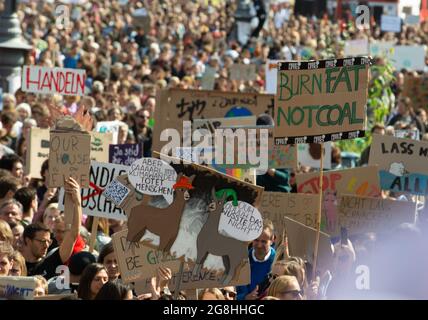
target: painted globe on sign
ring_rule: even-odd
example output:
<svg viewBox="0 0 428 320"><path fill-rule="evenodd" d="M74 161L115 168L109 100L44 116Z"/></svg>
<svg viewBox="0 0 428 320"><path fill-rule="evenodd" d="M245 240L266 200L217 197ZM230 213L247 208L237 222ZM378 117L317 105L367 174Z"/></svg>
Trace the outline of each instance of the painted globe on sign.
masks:
<svg viewBox="0 0 428 320"><path fill-rule="evenodd" d="M252 112L246 108L244 107L237 106L232 108L225 114L225 118L233 117L252 116Z"/></svg>

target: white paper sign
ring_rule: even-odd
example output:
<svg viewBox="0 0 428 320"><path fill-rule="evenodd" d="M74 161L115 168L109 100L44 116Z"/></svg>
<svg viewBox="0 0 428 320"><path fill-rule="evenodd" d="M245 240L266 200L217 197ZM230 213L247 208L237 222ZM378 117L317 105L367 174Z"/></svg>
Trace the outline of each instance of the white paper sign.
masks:
<svg viewBox="0 0 428 320"><path fill-rule="evenodd" d="M401 31L401 18L398 16L394 16L382 15L381 18L381 31L388 32L393 32L397 33Z"/></svg>
<svg viewBox="0 0 428 320"><path fill-rule="evenodd" d="M130 165L128 172L128 180L136 189L138 191L144 194L153 195L162 195L170 205L173 201L174 190L173 186L176 182L177 174L173 167L162 160L154 158L141 158Z"/></svg>
<svg viewBox="0 0 428 320"><path fill-rule="evenodd" d="M369 54L369 44L367 39L359 39L355 40L349 40L345 42L344 51L346 57L351 57L365 55Z"/></svg>
<svg viewBox="0 0 428 320"><path fill-rule="evenodd" d="M110 132L113 133L113 139L111 144L118 144L118 140L120 127L121 123L120 121L102 121L97 123L95 131L98 132L102 133L106 133Z"/></svg>
<svg viewBox="0 0 428 320"><path fill-rule="evenodd" d="M280 60L267 60L265 67L265 73L266 77L265 88L267 94L276 94L277 82L277 65Z"/></svg>
<svg viewBox="0 0 428 320"><path fill-rule="evenodd" d="M308 166L314 168L320 168L320 154L319 150L320 146L319 144L298 144L298 161L299 165ZM331 169L331 141L324 143L324 148L323 167L326 169Z"/></svg>
<svg viewBox="0 0 428 320"><path fill-rule="evenodd" d="M254 207L248 203L242 201L238 201L238 205L234 207L233 201L227 201L224 205L223 211L220 218L218 230L220 234L242 241L251 241L259 237L263 230L263 219L261 213Z"/></svg>
<svg viewBox="0 0 428 320"><path fill-rule="evenodd" d="M47 94L55 94L79 96L83 96L85 92L86 70L59 68L52 68L36 66L24 66L22 80L22 90L25 92L29 92Z"/></svg>

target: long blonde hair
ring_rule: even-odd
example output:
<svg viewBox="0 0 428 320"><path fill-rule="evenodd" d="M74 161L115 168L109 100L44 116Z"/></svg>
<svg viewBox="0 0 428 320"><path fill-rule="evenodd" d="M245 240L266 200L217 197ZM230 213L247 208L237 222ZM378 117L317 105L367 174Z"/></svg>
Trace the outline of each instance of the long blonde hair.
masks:
<svg viewBox="0 0 428 320"><path fill-rule="evenodd" d="M268 290L267 295L270 296L276 297L285 291L287 291L292 283L292 282L296 281L298 284L297 278L294 276L283 275L285 276L280 276L275 279L270 285Z"/></svg>

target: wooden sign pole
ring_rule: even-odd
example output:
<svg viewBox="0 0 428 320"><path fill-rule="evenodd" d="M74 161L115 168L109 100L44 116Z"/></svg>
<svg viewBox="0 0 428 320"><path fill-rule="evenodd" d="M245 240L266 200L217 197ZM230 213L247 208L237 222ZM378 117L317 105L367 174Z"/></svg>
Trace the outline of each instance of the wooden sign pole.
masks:
<svg viewBox="0 0 428 320"><path fill-rule="evenodd" d="M180 264L178 275L178 279L176 280L174 292L173 296L173 300L177 300L179 293L182 279L184 266L184 261L181 261Z"/></svg>
<svg viewBox="0 0 428 320"><path fill-rule="evenodd" d="M93 220L91 232L91 237L90 241L89 252L92 253L94 249L96 240L97 230L98 232L99 217L94 217Z"/></svg>
<svg viewBox="0 0 428 320"><path fill-rule="evenodd" d="M318 254L320 231L322 212L322 208L323 186L323 167L324 149L324 145L325 144L321 143L321 150L320 155L321 153L320 165L319 194L319 207L316 224L317 228L316 239L315 237L314 258L312 276L314 280L316 276L316 271Z"/></svg>

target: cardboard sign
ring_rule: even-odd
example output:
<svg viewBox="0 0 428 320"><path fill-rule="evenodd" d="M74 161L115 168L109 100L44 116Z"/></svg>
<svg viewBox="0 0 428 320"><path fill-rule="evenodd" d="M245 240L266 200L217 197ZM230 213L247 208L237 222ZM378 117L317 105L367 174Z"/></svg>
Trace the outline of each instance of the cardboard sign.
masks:
<svg viewBox="0 0 428 320"><path fill-rule="evenodd" d="M356 195L377 197L381 194L378 173L378 166L368 166L364 167L350 169L329 171L323 173L323 191L336 192L342 194L351 194ZM296 177L297 187L298 193L319 194L319 173L315 172L314 173L302 174L297 174Z"/></svg>
<svg viewBox="0 0 428 320"><path fill-rule="evenodd" d="M256 66L255 64L233 64L230 68L230 79L232 80L253 81L257 79Z"/></svg>
<svg viewBox="0 0 428 320"><path fill-rule="evenodd" d="M124 283L134 282L135 281L157 276L157 269L160 267L170 268L174 272L178 272L180 264L180 260L166 253L147 247L140 243L130 243L126 238L128 230L126 229L112 235L112 240L121 275L121 278Z"/></svg>
<svg viewBox="0 0 428 320"><path fill-rule="evenodd" d="M283 218L286 216L309 227L316 227L316 218L320 204L318 195L275 192L267 192L265 191L262 196L262 200L259 208L263 218L270 219L273 223L275 232L279 240L281 238L285 227Z"/></svg>
<svg viewBox="0 0 428 320"><path fill-rule="evenodd" d="M424 195L428 193L428 168L427 164L428 150L428 142L419 141L407 139L402 139L389 136L373 135L373 141L370 149L369 164L373 165L375 164L379 166L379 172L381 189L414 194Z"/></svg>
<svg viewBox="0 0 428 320"><path fill-rule="evenodd" d="M81 187L89 187L90 152L91 146L91 138L90 134L81 131L51 130L50 135L49 166L48 183L49 187L62 187L69 177L74 177Z"/></svg>
<svg viewBox="0 0 428 320"><path fill-rule="evenodd" d="M134 162L142 157L142 152L143 152L142 148L140 144L122 144L118 145L109 145L109 162L115 164L120 164L130 166Z"/></svg>
<svg viewBox="0 0 428 320"><path fill-rule="evenodd" d="M351 57L367 55L369 54L369 43L367 39L358 39L354 40L349 40L345 41L344 52L346 57Z"/></svg>
<svg viewBox="0 0 428 320"><path fill-rule="evenodd" d="M278 67L277 92L275 102L275 123L274 132L275 144L279 145L303 143L319 143L360 137L364 137L368 81L368 67L369 59L364 57L356 58L298 62L281 62Z"/></svg>
<svg viewBox="0 0 428 320"><path fill-rule="evenodd" d="M90 132L91 138L91 161L103 162L105 163L109 162L109 146L112 142L113 138L113 134L112 133L108 133Z"/></svg>
<svg viewBox="0 0 428 320"><path fill-rule="evenodd" d="M219 221L218 229L219 233L241 241L252 241L260 236L263 230L263 219L261 213L256 208L245 202L239 200L236 206L231 201L224 203L224 208Z"/></svg>
<svg viewBox="0 0 428 320"><path fill-rule="evenodd" d="M226 286L220 283L223 275L223 272L217 272L213 270L202 269L198 274L193 274L191 265L185 263L180 284L180 290L192 289L213 288L220 288ZM238 279L233 279L228 285L232 286L245 285L249 284L251 275L250 266L248 261L244 261L239 273ZM151 279L149 278L142 281L136 281L134 287L137 294L140 294L150 292L149 286ZM173 289L176 285L176 282L179 278L179 274L173 271L172 278L169 283L169 288Z"/></svg>
<svg viewBox="0 0 428 320"><path fill-rule="evenodd" d="M50 137L49 129L45 129L34 127L30 128L29 140L27 145L28 147L26 154L25 174L29 175L33 178L41 179L40 171L43 163L49 157Z"/></svg>
<svg viewBox="0 0 428 320"><path fill-rule="evenodd" d="M412 202L377 198L354 196L346 195L341 195L337 212L338 214L337 218L338 223L334 235L340 235L340 227L346 227L349 235L371 232L391 231L398 227L401 223L414 223L416 207L416 203Z"/></svg>
<svg viewBox="0 0 428 320"><path fill-rule="evenodd" d="M312 168L319 168L320 166L321 153L321 149L319 144L299 144L297 146L298 160L298 164L302 166L308 166ZM331 151L331 142L324 143L324 148L323 165L324 169L331 169L331 160L332 156Z"/></svg>
<svg viewBox="0 0 428 320"><path fill-rule="evenodd" d="M128 170L128 179L138 192L149 195L163 195L166 201L170 204L173 202L174 189L173 187L176 182L177 174L174 169L167 163L159 159L153 158L143 158L132 163Z"/></svg>
<svg viewBox="0 0 428 320"><path fill-rule="evenodd" d="M127 172L128 168L127 166L92 161L91 164L89 177L90 179L89 188L82 188L81 191L83 213L90 216L94 216L111 219L121 220L125 220L127 219L126 215L121 208L117 206L103 195L105 188L118 176ZM58 204L59 210L63 210L64 206L64 189L62 188L59 194Z"/></svg>
<svg viewBox="0 0 428 320"><path fill-rule="evenodd" d="M119 121L100 121L102 122L97 122L97 124L95 130L97 132L104 133L108 133L112 132L113 136L112 144L117 144L118 142L119 133L121 122Z"/></svg>
<svg viewBox="0 0 428 320"><path fill-rule="evenodd" d="M315 239L317 233L316 229L308 227L285 216L284 223L288 239L288 244L290 256L297 256L307 260L313 264ZM320 232L318 255L317 263L318 269L324 270L329 268L333 258L333 252L329 235L322 232Z"/></svg>
<svg viewBox="0 0 428 320"><path fill-rule="evenodd" d="M34 299L34 291L37 285L36 278L32 277L24 277L4 276L0 276L0 297L2 298L11 299L30 300Z"/></svg>
<svg viewBox="0 0 428 320"><path fill-rule="evenodd" d="M82 70L62 68L52 68L37 66L23 66L22 87L22 91L27 92L46 94L56 94L78 96L83 96L85 92L86 70L80 69Z"/></svg>
<svg viewBox="0 0 428 320"><path fill-rule="evenodd" d="M401 31L401 18L398 16L394 16L382 15L381 18L381 31L386 32L392 32L397 33Z"/></svg>

